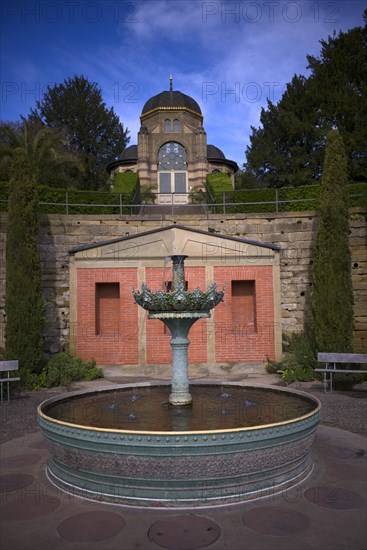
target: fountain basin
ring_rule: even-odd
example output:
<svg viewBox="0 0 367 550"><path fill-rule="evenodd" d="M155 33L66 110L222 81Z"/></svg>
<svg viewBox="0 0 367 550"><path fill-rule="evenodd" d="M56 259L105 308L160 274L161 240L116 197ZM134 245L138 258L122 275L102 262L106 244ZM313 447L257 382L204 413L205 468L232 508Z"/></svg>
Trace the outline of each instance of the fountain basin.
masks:
<svg viewBox="0 0 367 550"><path fill-rule="evenodd" d="M313 465L310 451L320 414L320 402L315 398L305 393L265 386L251 386L265 392L275 392L281 395L286 409L288 400L298 396L300 401L307 402L306 413L286 420L257 425L210 429L185 429L185 424L175 431L140 428L133 422L130 429L106 428L53 418L51 411L61 402L84 399L91 391L74 392L63 398L59 396L46 401L39 406L39 424L48 443L50 455L47 470L50 480L59 487L70 493L97 500L131 505L184 507L218 505L239 502L267 496L298 484L311 473ZM225 395L233 388L252 389L244 385L227 383L224 387L211 385L216 395ZM96 394L113 394L114 390L101 388ZM200 391L208 385L196 384L189 387ZM135 388L153 387L148 384L137 384ZM131 385L118 387L127 388L132 389Z"/></svg>

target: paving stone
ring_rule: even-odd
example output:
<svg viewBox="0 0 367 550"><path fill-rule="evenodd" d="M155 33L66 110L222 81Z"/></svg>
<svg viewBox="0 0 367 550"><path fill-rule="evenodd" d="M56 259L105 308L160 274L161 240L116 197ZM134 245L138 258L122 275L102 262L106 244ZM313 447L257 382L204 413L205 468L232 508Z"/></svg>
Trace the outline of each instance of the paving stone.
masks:
<svg viewBox="0 0 367 550"><path fill-rule="evenodd" d="M125 520L121 514L113 512L109 512L100 510L96 510L75 515L68 518L59 524L57 531L61 538L71 542L96 542L112 538L122 531L125 525Z"/></svg>
<svg viewBox="0 0 367 550"><path fill-rule="evenodd" d="M10 474L6 475L0 475L0 493L12 493L21 490L26 487L32 484L36 480L32 475L24 474Z"/></svg>
<svg viewBox="0 0 367 550"><path fill-rule="evenodd" d="M311 519L305 514L289 508L274 506L257 506L257 507L244 513L242 517L243 524L247 527L262 534L280 536L287 536L306 531L311 526Z"/></svg>
<svg viewBox="0 0 367 550"><path fill-rule="evenodd" d="M338 510L363 509L366 505L364 498L356 492L350 490L345 488L339 487L334 484L328 484L326 485L318 485L307 489L304 493L305 498L317 506Z"/></svg>
<svg viewBox="0 0 367 550"><path fill-rule="evenodd" d="M21 454L2 459L0 463L0 467L12 468L23 467L34 464L41 460L41 456L36 454Z"/></svg>

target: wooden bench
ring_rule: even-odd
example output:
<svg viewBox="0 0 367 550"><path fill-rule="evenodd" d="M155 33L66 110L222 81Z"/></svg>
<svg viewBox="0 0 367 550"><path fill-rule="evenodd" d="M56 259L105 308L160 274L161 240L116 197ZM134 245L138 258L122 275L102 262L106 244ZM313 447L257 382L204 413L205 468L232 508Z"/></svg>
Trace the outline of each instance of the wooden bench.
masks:
<svg viewBox="0 0 367 550"><path fill-rule="evenodd" d="M14 371L19 369L19 360L12 360L10 361L0 361L0 398L2 404L3 400L3 384L7 384L7 400L9 403L10 395L10 382L19 381L21 377L10 377L10 371ZM3 377L2 374L6 372L7 376Z"/></svg>
<svg viewBox="0 0 367 550"><path fill-rule="evenodd" d="M355 373L360 374L367 373L367 370L347 369L337 368L337 364L347 364L345 363L360 364L367 363L367 354L339 353L331 353L319 352L317 358L318 362L325 363L325 367L315 369L315 372L323 372L324 388L325 394L328 390L331 394L333 387L333 373ZM329 391L328 389L328 380L327 375L329 374Z"/></svg>

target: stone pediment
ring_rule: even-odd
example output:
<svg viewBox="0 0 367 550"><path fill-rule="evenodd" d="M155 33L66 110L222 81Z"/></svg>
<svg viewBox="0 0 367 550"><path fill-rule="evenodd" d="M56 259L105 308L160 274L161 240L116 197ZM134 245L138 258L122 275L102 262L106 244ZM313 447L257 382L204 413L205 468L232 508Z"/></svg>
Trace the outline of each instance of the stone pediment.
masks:
<svg viewBox="0 0 367 550"><path fill-rule="evenodd" d="M149 265L162 265L167 257L174 254L184 254L188 256L187 265L193 264L210 265L267 265L277 263L280 248L275 244L259 242L237 237L230 237L223 235L190 228L178 225L171 225L165 227L139 233L116 239L71 248L70 253L78 265L96 263L104 267L117 267L117 264L136 266L140 264Z"/></svg>

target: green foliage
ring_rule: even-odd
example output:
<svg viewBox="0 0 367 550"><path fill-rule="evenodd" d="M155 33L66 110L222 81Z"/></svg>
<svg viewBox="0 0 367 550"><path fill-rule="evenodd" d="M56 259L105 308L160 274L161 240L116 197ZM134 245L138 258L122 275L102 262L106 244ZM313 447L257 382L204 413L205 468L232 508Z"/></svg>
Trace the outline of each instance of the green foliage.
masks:
<svg viewBox="0 0 367 550"><path fill-rule="evenodd" d="M95 360L83 361L67 352L62 352L50 360L41 374L45 387L62 386L68 386L71 382L81 380L89 381L104 377L102 369L96 367Z"/></svg>
<svg viewBox="0 0 367 550"><path fill-rule="evenodd" d="M136 176L127 186L121 185L115 186L113 192L81 191L70 189L68 193L68 204L81 204L86 206L69 206L68 214L120 214L120 197L118 189L122 189L121 205L139 204L139 200L146 203L150 202L154 203L156 186L142 186L138 194L138 180ZM275 189L245 189L225 193L226 213L238 213L275 212ZM294 211L315 210L319 208L320 200L313 197L320 197L322 188L318 185L294 188L288 187L278 190L279 206L278 211ZM46 186L38 186L39 203L49 203L39 205L39 212L44 213L66 214L66 191L62 189L51 188ZM354 183L348 185L349 195L360 195L355 197L349 196L349 206L364 206L367 199L367 183ZM7 211L7 203L9 196L9 184L5 182L0 182L0 211ZM194 191L190 196L190 202L199 203L212 202L210 198L199 191ZM131 207L122 206L122 213L131 214ZM223 200L223 193L217 193L215 197L220 204ZM228 207L228 203L240 203L243 202L251 204L235 204ZM280 202L293 200L303 199L299 202ZM255 204L259 202L270 204ZM130 194L126 190L130 188ZM218 206L213 208L219 210Z"/></svg>
<svg viewBox="0 0 367 550"><path fill-rule="evenodd" d="M352 373L348 374L338 373L333 375L333 389L338 390L345 391L352 390L355 385L367 381L367 376L363 374ZM351 368L356 369L356 365L352 365Z"/></svg>
<svg viewBox="0 0 367 550"><path fill-rule="evenodd" d="M125 147L129 140L128 131L124 129L112 107L108 109L102 98L101 90L82 75L76 75L72 78L69 78L59 85L49 86L41 101L36 101L36 109L32 110L29 119L32 124L45 126L61 132L67 145L67 152L78 157L83 170L76 179L78 189L94 189L107 188L108 184L106 165L118 156Z"/></svg>
<svg viewBox="0 0 367 550"><path fill-rule="evenodd" d="M318 210L320 203L320 199L321 189L320 185L307 185L309 186L293 187L286 187L279 189L279 202L280 200L279 209L281 211L293 211ZM301 202L280 202L283 201L294 201L296 200Z"/></svg>
<svg viewBox="0 0 367 550"><path fill-rule="evenodd" d="M233 186L230 178L227 174L223 173L211 173L207 175L206 180L208 186L210 190L213 194L220 193L233 190Z"/></svg>
<svg viewBox="0 0 367 550"><path fill-rule="evenodd" d="M328 137L322 181L320 216L314 252L313 275L312 308L313 328L317 351L324 352L337 352L344 353L353 352L353 294L351 274L351 254L349 246L349 224L347 174L347 164L342 139L338 131L334 130L329 133Z"/></svg>
<svg viewBox="0 0 367 550"><path fill-rule="evenodd" d="M248 213L275 212L275 202L276 198L274 189L260 189L244 190L234 191L225 194L226 203L252 203L250 204L237 204L229 206L226 205L226 213L239 213L243 212ZM270 203L268 204L256 204L258 203Z"/></svg>
<svg viewBox="0 0 367 550"><path fill-rule="evenodd" d="M345 143L349 174L353 181L366 181L367 171L367 63L365 37L367 32L365 27L352 29L321 41L321 49L319 57L307 56L309 76L295 75L288 85L280 101L276 105L269 101L267 107L262 109L260 119L261 124L259 128L251 127L252 133L246 153L247 161L244 167L247 181L256 180L258 187L277 187L306 185L317 182L321 176L327 135L330 129L338 128Z"/></svg>
<svg viewBox="0 0 367 550"><path fill-rule="evenodd" d="M206 178L206 184L209 191L207 194L207 204L216 203L223 203L223 193L228 192L233 190L233 186L230 178L227 174L223 173L209 173ZM217 213L218 208L214 206L210 207L212 212Z"/></svg>
<svg viewBox="0 0 367 550"><path fill-rule="evenodd" d="M205 204L206 202L206 196L205 192L201 189L192 189L189 194L189 202L192 204Z"/></svg>
<svg viewBox="0 0 367 550"><path fill-rule="evenodd" d="M367 201L367 182L361 182L359 183L353 183L348 185L348 206L351 207L366 205ZM357 196L352 197L352 194Z"/></svg>
<svg viewBox="0 0 367 550"><path fill-rule="evenodd" d="M118 172L114 174L113 187L113 192L124 193L131 194L135 192L137 187L139 184L139 177L138 173L132 172Z"/></svg>
<svg viewBox="0 0 367 550"><path fill-rule="evenodd" d="M272 373L280 373L284 381L288 384L296 380L303 381L309 381L314 379L314 370L317 366L316 354L312 337L307 329L305 332L292 334L284 337L283 345L285 352L281 362L275 362L268 359L266 367L267 372Z"/></svg>
<svg viewBox="0 0 367 550"><path fill-rule="evenodd" d="M6 322L6 333L5 358L19 360L21 376L27 373L39 372L41 366L42 352L42 335L44 323L44 303L42 297L42 278L40 262L37 246L38 226L38 202L37 189L34 169L24 149L17 149L14 155L9 190L9 216L6 247L6 293L5 300Z"/></svg>
<svg viewBox="0 0 367 550"><path fill-rule="evenodd" d="M67 187L72 180L73 174L78 174L81 168L76 157L66 152L65 141L60 133L52 129L23 120L23 123L0 123L0 174L3 179L9 181L11 167L14 155L18 149L22 149L25 153L32 167L38 183L53 186Z"/></svg>
<svg viewBox="0 0 367 550"><path fill-rule="evenodd" d="M274 212L276 209L276 190L271 188L266 189L243 189L224 192L224 197L226 205L225 209L227 213L251 213ZM285 211L287 212L311 210L316 210L320 207L321 189L321 185L308 185L297 187L285 187L278 190L278 212ZM365 206L367 198L367 183L353 183L348 185L349 194L358 196L349 198L349 206ZM213 189L212 197L217 204L222 204L223 200L223 192L215 193ZM209 203L213 202L211 197L206 197ZM216 211L223 208L216 205ZM296 200L300 202L289 202ZM251 203L249 204L239 204L241 203Z"/></svg>

